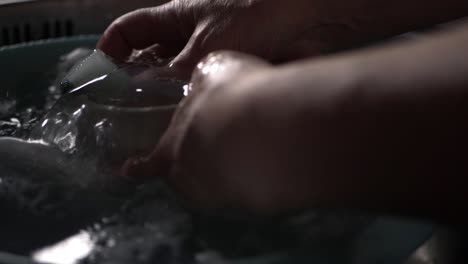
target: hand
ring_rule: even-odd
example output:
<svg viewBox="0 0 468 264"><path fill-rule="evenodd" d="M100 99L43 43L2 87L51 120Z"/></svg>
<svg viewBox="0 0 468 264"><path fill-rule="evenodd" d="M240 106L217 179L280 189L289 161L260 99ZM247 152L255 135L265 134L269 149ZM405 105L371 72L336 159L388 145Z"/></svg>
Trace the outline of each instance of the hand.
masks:
<svg viewBox="0 0 468 264"><path fill-rule="evenodd" d="M124 170L128 176L167 176L167 181L189 201L199 206L220 207L238 207L262 211L275 212L310 206L366 209L381 212L435 217L442 219L458 218L461 211L466 220L466 185L463 181L468 170L466 159L461 153L467 147L466 104L467 62L462 55L468 41L468 25L463 25L458 28L415 41L407 41L354 53L272 67L258 59L235 53L215 53L203 61L195 71L192 80L193 93L184 100L168 131L155 151L149 157L128 163Z"/></svg>
<svg viewBox="0 0 468 264"><path fill-rule="evenodd" d="M144 58L173 58L172 63L183 78L188 78L196 63L210 52L222 49L236 50L261 57L272 62L288 61L320 54L327 51L346 48L452 19L465 15L468 8L466 1L454 0L445 1L435 0L428 1L416 0L396 0L375 5L373 0L355 0L343 2L330 1L292 0L286 2L279 0L199 0L195 1L185 0L174 0L161 6L134 11L121 17L111 24L99 42L98 47L111 56L121 60L126 59L133 50L143 50L140 56ZM425 12L421 12L421 5L425 8Z"/></svg>
<svg viewBox="0 0 468 264"><path fill-rule="evenodd" d="M165 177L171 186L191 204L197 207L213 208L220 207L238 207L261 211L274 211L282 206L291 207L285 204L302 190L290 182L291 178L285 173L276 174L269 172L271 159L262 156L274 153L281 144L274 146L270 143L275 140L275 133L269 133L270 126L256 122L256 109L261 106L261 101L256 101L270 85L269 79L274 73L274 69L265 62L257 58L233 52L212 53L199 63L193 75L190 95L183 101L175 115L169 128L156 149L149 157L129 160L123 169L126 176L137 178L153 178L159 176ZM292 182L300 184L300 180Z"/></svg>
<svg viewBox="0 0 468 264"><path fill-rule="evenodd" d="M302 57L317 53L319 49L314 43L310 43L305 31L312 26L311 12L304 8L308 1L300 0L294 0L285 6L283 1L259 0L250 1L244 0L237 1L205 0L198 1L176 0L161 6L134 11L118 19L107 29L97 46L109 55L118 59L124 59L129 56L133 49L147 49L142 56L147 58L149 53L156 57L161 57L165 58L178 55L173 61L174 65L186 66L190 71L199 60L210 52L221 49L229 49L254 54L273 61ZM315 38L314 42L318 43L319 39Z"/></svg>

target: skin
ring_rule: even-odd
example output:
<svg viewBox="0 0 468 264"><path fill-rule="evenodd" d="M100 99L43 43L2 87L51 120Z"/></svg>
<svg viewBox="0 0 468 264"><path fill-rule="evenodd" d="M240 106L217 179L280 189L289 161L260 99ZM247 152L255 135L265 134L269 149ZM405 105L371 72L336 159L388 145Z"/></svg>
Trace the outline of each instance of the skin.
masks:
<svg viewBox="0 0 468 264"><path fill-rule="evenodd" d="M192 92L181 104L168 130L153 153L147 157L129 160L122 170L125 175L136 178L164 177L192 206L207 208L233 208L273 214L310 207L355 208L381 212L432 217L441 220L466 219L464 177L468 169L468 159L462 152L468 144L467 138L468 61L464 55L468 40L468 23L454 29L412 41L403 41L350 53L305 60L274 66L260 58L230 51L212 53L198 64L191 77ZM116 21L108 30L98 46L111 55L124 59L132 49L148 48L156 54L170 54L166 47L175 47L174 71L184 72L184 67L191 69L200 56L223 47L250 53L271 61L285 61L321 53L326 48L363 42L468 14L466 4L461 1L438 2L434 1L394 1L381 8L364 1L336 8L337 4L316 3L316 9L299 0L293 22L281 30L283 12L277 12L280 29L271 32L262 24L249 23L250 31L233 26L247 18L243 14L254 7L272 8L263 1L238 2L221 7L215 4L215 12L196 13L198 5L210 8L204 1L189 2L175 1L161 7L136 11ZM319 27L320 34L277 34L302 23L306 29ZM192 10L192 23L184 29L183 12L178 10ZM305 7L317 11L311 16L300 16ZM228 37L242 34L262 33L261 37ZM346 25L343 30L334 31L325 25ZM278 42L282 44L265 49L266 44ZM172 11L179 20L170 21ZM149 29L155 30L154 34L142 34ZM421 5L427 7L427 12L420 12ZM157 19L146 27L149 19ZM294 55L287 48L294 51L302 51Z"/></svg>
<svg viewBox="0 0 468 264"><path fill-rule="evenodd" d="M234 50L255 55L272 62L283 62L312 56L363 44L397 34L429 26L466 15L468 11L468 2L464 0L414 0L410 1L402 0L387 1L357 0L350 1L290 0L287 5L281 0L175 0L161 6L142 9L124 15L110 25L99 42L97 47L116 59L125 60L131 53L133 49L143 50L142 57L168 58L175 57L171 62L174 67L173 72L180 78L189 78L195 65L210 52L222 49Z"/></svg>
<svg viewBox="0 0 468 264"><path fill-rule="evenodd" d="M468 145L467 135L468 101L468 60L462 55L468 42L468 24L450 32L436 34L423 40L401 42L377 48L315 60L307 60L276 67L248 55L231 52L213 53L199 64L192 78L192 94L182 103L169 129L156 150L149 157L129 161L125 169L128 175L149 177L162 176L194 206L209 208L238 208L269 214L274 214L307 207L352 208L388 213L431 217L441 221L453 221L466 219L466 175L468 168L468 158L463 153Z"/></svg>

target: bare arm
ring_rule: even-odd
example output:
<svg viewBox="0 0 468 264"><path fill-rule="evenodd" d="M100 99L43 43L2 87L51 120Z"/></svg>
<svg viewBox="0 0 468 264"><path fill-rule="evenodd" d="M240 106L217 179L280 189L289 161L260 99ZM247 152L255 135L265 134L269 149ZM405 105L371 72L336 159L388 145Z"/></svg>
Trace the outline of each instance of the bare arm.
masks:
<svg viewBox="0 0 468 264"><path fill-rule="evenodd" d="M455 218L468 213L467 179L468 175L468 115L468 23L451 31L437 34L412 41L399 43L342 56L302 62L281 67L271 81L274 85L274 96L261 100L266 114L285 118L276 122L289 124L282 138L291 138L281 145L279 152L284 151L273 163L279 166L272 170L279 173L303 175L304 185L312 187L304 200L316 205L327 206L335 205L402 213L414 213L423 215ZM259 93L265 92L269 89L266 85ZM271 142L283 142L272 137ZM281 103L278 98L285 99Z"/></svg>
<svg viewBox="0 0 468 264"><path fill-rule="evenodd" d="M133 49L146 49L143 54L166 58L175 57L172 63L190 73L197 62L210 52L222 49L228 49L248 53L272 61L290 61L294 59L309 57L332 50L346 48L401 33L429 26L468 15L468 2L464 0L353 0L346 1L334 0L203 0L196 1L174 0L162 6L134 11L118 19L108 27L97 47L117 59L125 59Z"/></svg>
<svg viewBox="0 0 468 264"><path fill-rule="evenodd" d="M127 163L125 171L128 176L164 176L173 187L192 204L208 207L240 207L257 211L275 213L307 207L339 207L371 210L390 213L437 217L442 220L455 219L458 214L468 215L465 177L468 172L468 155L464 154L468 146L468 62L466 50L468 46L468 23L456 29L416 40L400 42L362 51L274 67L249 56L230 52L213 54L199 64L192 78L193 92L180 107L168 131L154 152L149 157Z"/></svg>
<svg viewBox="0 0 468 264"><path fill-rule="evenodd" d="M306 12L313 13L314 23L310 23L309 31L304 32L312 37L308 39L313 39L321 44L321 48L325 50L345 48L375 40L379 40L391 36L411 31L427 28L437 24L453 20L461 17L468 16L468 2L461 0L451 0L447 1L435 0L423 1L425 0L402 0L388 1L354 0L345 2L336 0L329 1L304 1L308 4L308 8L302 8L303 12L302 16L307 17Z"/></svg>

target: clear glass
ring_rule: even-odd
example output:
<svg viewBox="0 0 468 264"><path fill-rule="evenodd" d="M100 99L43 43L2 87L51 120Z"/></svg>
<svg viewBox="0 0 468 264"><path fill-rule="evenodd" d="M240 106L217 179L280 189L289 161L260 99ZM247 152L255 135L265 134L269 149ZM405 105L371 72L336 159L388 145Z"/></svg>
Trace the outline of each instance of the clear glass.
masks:
<svg viewBox="0 0 468 264"><path fill-rule="evenodd" d="M112 173L121 166L126 159L133 156L145 155L153 149L168 126L177 104L184 95L184 83L180 81L161 77L161 69L147 65L127 64L111 70L111 72L87 81L79 80L81 85L69 87L72 90L61 98L32 131L30 140L40 140L56 147L75 158L92 162L101 172ZM71 86L71 82L64 82L67 86Z"/></svg>

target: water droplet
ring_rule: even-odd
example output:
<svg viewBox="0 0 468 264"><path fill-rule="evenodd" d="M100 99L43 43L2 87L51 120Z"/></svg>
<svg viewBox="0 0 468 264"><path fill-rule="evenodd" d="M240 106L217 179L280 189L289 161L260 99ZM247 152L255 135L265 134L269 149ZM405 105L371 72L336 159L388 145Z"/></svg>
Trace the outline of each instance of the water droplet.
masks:
<svg viewBox="0 0 468 264"><path fill-rule="evenodd" d="M191 93L192 89L192 84L190 83L191 84L187 84L183 86L183 94L184 96L188 96Z"/></svg>

